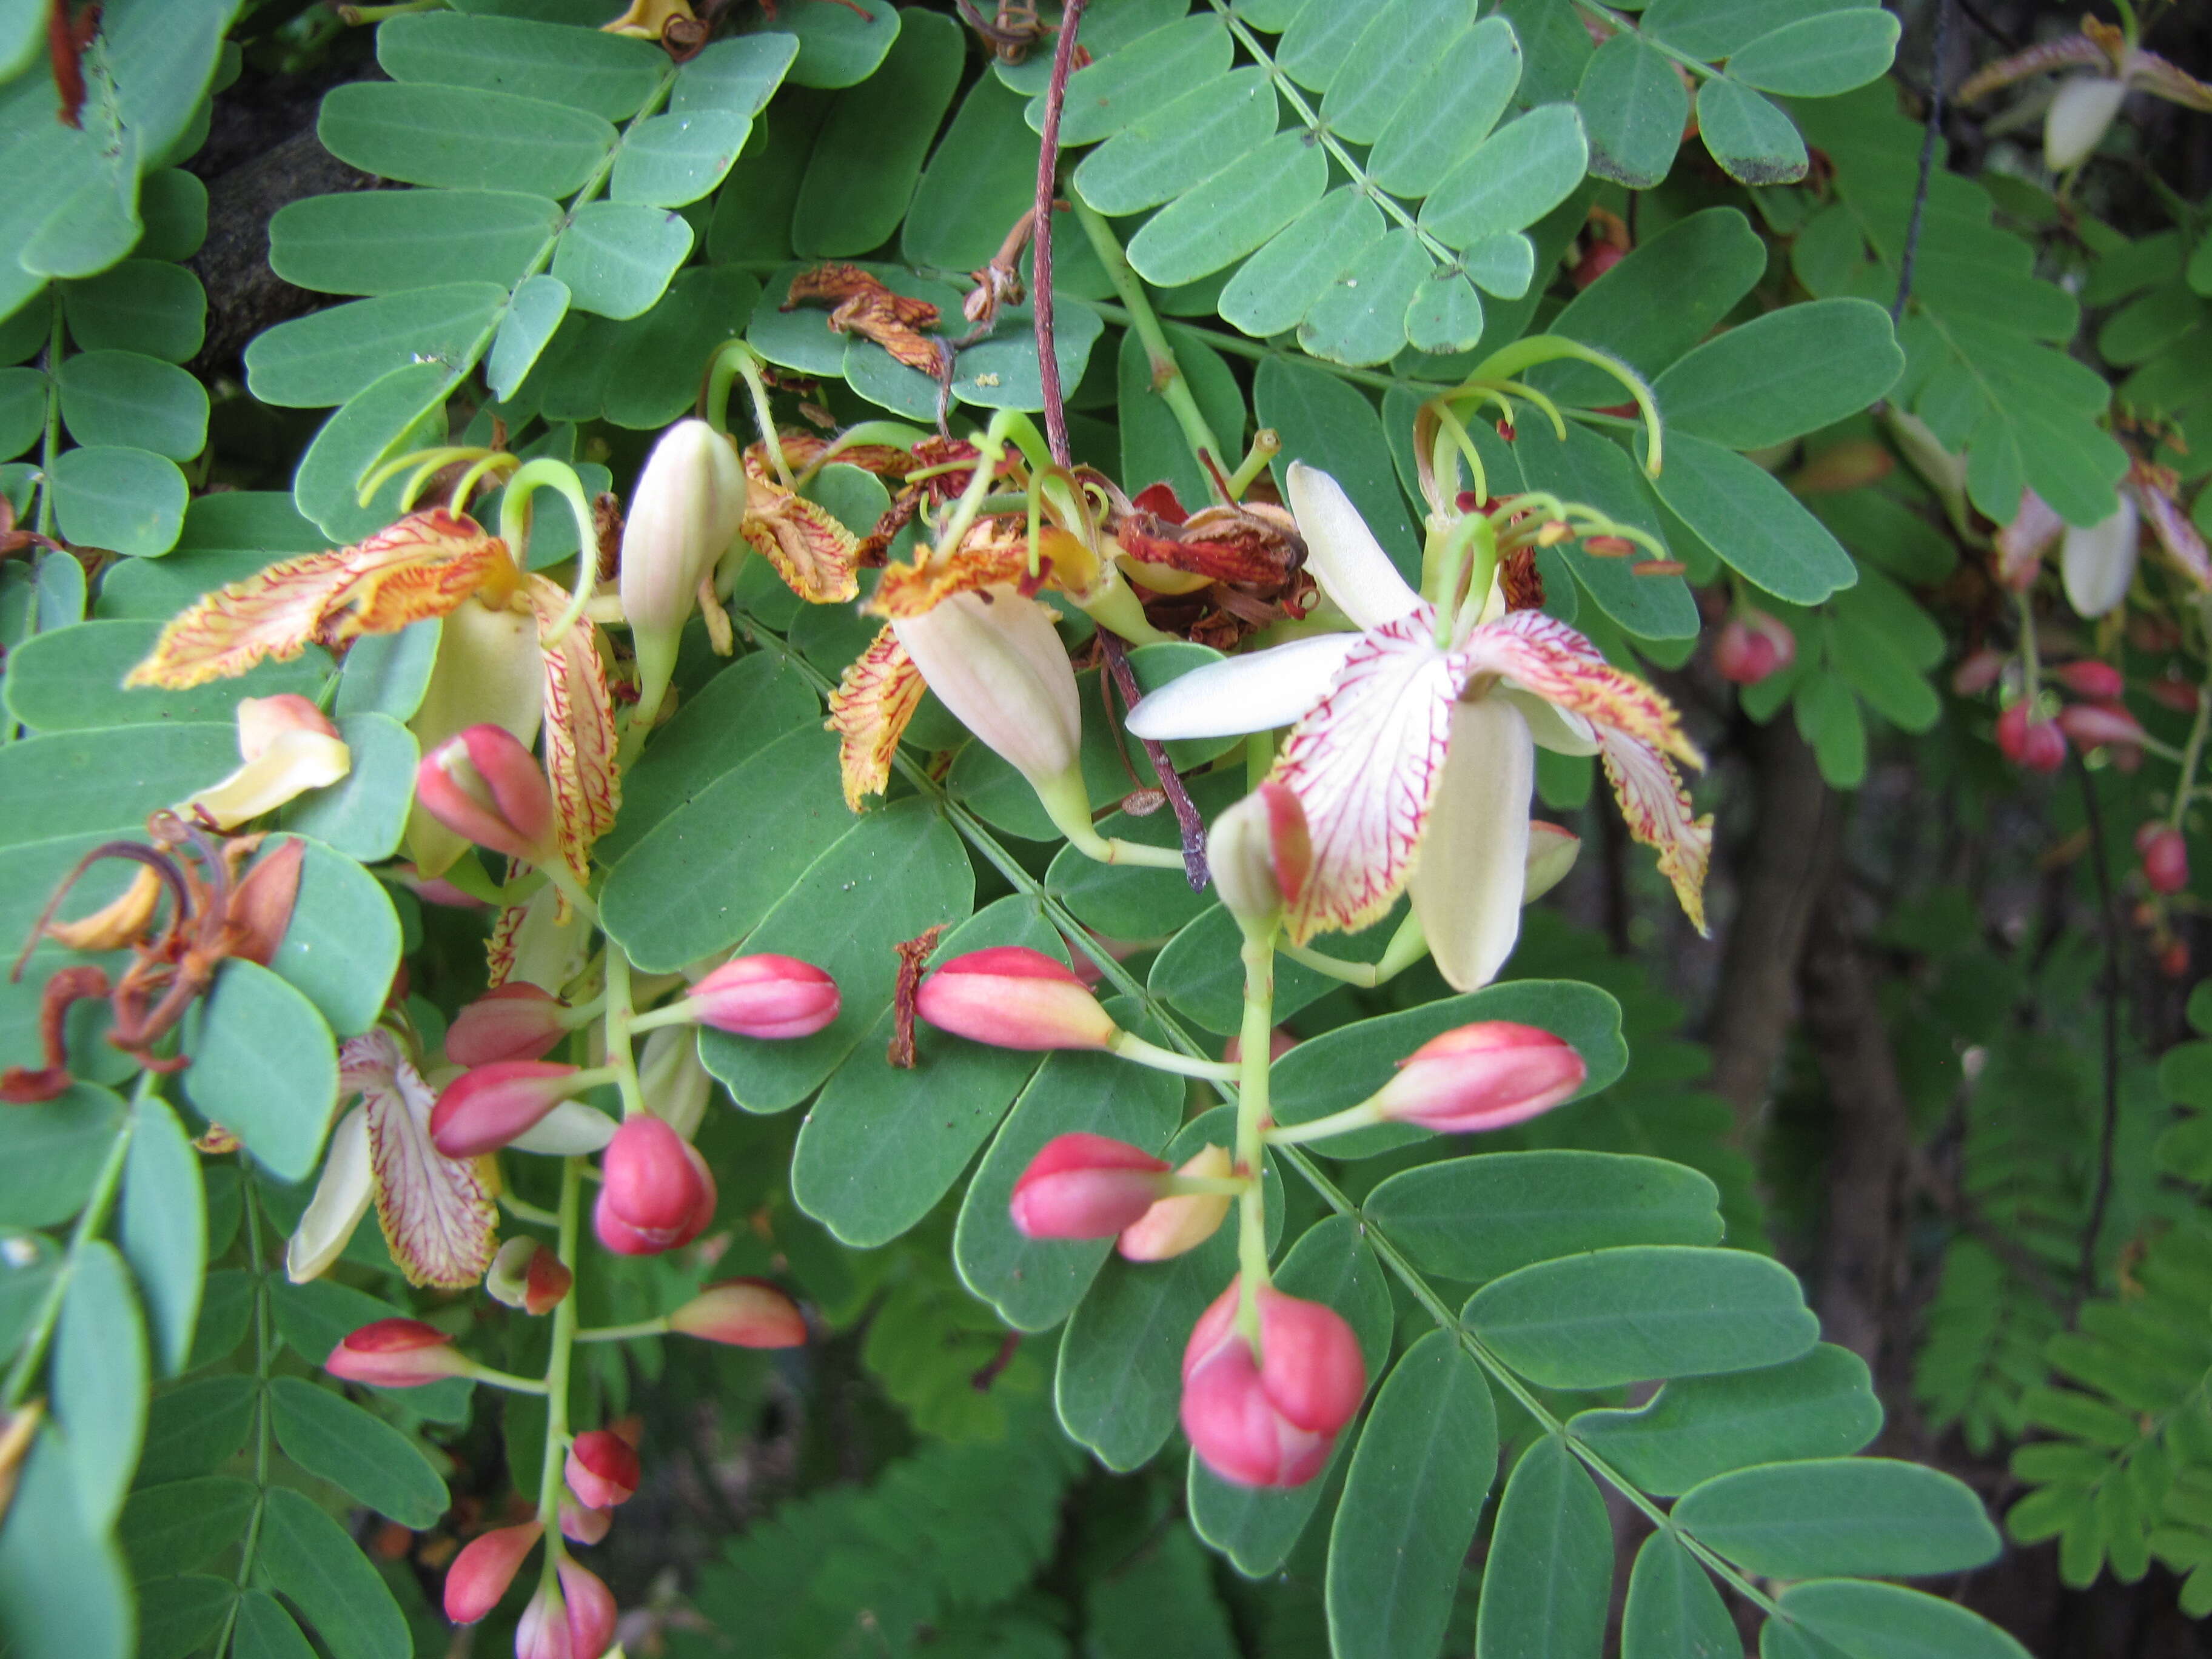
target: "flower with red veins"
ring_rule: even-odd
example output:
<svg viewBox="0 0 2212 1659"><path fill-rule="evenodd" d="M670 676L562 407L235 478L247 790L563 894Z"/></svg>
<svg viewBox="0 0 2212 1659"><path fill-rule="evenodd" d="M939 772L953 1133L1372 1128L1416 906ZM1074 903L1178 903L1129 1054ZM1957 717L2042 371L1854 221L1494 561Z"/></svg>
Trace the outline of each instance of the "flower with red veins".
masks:
<svg viewBox="0 0 2212 1659"><path fill-rule="evenodd" d="M1303 1485L1326 1467L1337 1435L1358 1411L1365 1389L1365 1367L1356 1336L1340 1316L1326 1307L1263 1285L1256 1291L1257 1334L1248 1332L1240 1318L1241 1276L1200 1316L1182 1357L1181 1420L1195 1454L1217 1475L1237 1485L1279 1489Z"/></svg>
<svg viewBox="0 0 2212 1659"><path fill-rule="evenodd" d="M1286 492L1320 586L1362 632L1320 635L1204 666L1151 693L1131 711L1127 729L1147 740L1224 736L1293 726L1269 777L1296 794L1309 827L1312 869L1283 915L1292 944L1328 930L1356 931L1380 919L1408 886L1432 956L1447 981L1462 991L1489 982L1511 952L1528 878L1534 746L1600 757L1633 836L1652 848L1690 919L1703 930L1701 890L1711 846L1711 819L1695 817L1674 762L1702 764L1670 705L1645 683L1612 667L1583 635L1537 611L1508 611L1486 622L1467 604L1440 641L1433 605L1405 583L1340 487L1326 473L1293 463Z"/></svg>
<svg viewBox="0 0 2212 1659"><path fill-rule="evenodd" d="M744 456L748 490L738 533L746 545L768 561L791 591L811 603L843 603L858 595L859 544L852 533L830 510L799 495L781 482L763 459L757 445Z"/></svg>
<svg viewBox="0 0 2212 1659"><path fill-rule="evenodd" d="M430 1137L434 1095L389 1030L379 1027L343 1043L340 1052L341 1093L361 1097L333 1130L319 1184L287 1247L287 1275L296 1284L319 1277L332 1264L373 1201L391 1255L412 1285L463 1289L483 1279L496 1249L496 1210L492 1184L474 1158L453 1158L439 1152Z"/></svg>

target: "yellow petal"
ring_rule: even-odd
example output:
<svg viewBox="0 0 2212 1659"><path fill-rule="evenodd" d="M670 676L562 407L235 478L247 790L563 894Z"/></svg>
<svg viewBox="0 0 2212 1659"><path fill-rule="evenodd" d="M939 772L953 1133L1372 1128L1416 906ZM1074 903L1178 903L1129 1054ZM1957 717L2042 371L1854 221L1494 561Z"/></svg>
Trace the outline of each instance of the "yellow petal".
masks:
<svg viewBox="0 0 2212 1659"><path fill-rule="evenodd" d="M350 750L341 739L310 730L296 728L280 732L255 759L249 760L219 782L191 796L179 809L180 817L227 831L271 811L307 791L327 787L344 778L350 768Z"/></svg>
<svg viewBox="0 0 2212 1659"><path fill-rule="evenodd" d="M830 697L828 728L838 734L844 793L848 807L859 812L866 795L885 792L891 760L905 729L927 688L917 667L891 627L887 624L846 672L839 687Z"/></svg>
<svg viewBox="0 0 2212 1659"><path fill-rule="evenodd" d="M142 865L124 892L107 905L75 921L49 921L44 935L67 949L90 951L120 949L138 939L153 920L165 884L154 869Z"/></svg>
<svg viewBox="0 0 2212 1659"><path fill-rule="evenodd" d="M410 1284L453 1289L470 1287L482 1279L496 1250L496 1206L475 1159L452 1159L439 1152L430 1139L429 1121L436 1095L387 1032L380 1027L343 1045L342 1079L361 1091L380 1223L392 1255Z"/></svg>
<svg viewBox="0 0 2212 1659"><path fill-rule="evenodd" d="M580 618L553 647L543 641L566 611L568 595L548 578L532 575L527 591L538 618L542 651L546 769L554 799L556 843L566 864L580 885L588 880L591 848L612 826L621 799L616 756L617 743L611 701L598 645L598 629L588 619Z"/></svg>
<svg viewBox="0 0 2212 1659"><path fill-rule="evenodd" d="M1702 889L1711 851L1712 817L1695 817L1688 793L1672 763L1657 749L1610 728L1601 726L1601 762L1631 833L1638 842L1657 849L1659 871L1668 879L1686 915L1702 934L1707 932L1702 901Z"/></svg>
<svg viewBox="0 0 2212 1659"><path fill-rule="evenodd" d="M844 602L857 597L856 561L857 544L850 532L825 508L773 483L755 480L739 532L749 545L769 561L789 588L811 603Z"/></svg>
<svg viewBox="0 0 2212 1659"><path fill-rule="evenodd" d="M418 710L407 724L425 754L471 726L486 722L502 726L526 745L534 745L543 710L543 663L535 616L526 606L520 610L465 603L445 618L429 682ZM467 842L417 806L411 809L405 841L422 875L427 878L443 875L468 848Z"/></svg>

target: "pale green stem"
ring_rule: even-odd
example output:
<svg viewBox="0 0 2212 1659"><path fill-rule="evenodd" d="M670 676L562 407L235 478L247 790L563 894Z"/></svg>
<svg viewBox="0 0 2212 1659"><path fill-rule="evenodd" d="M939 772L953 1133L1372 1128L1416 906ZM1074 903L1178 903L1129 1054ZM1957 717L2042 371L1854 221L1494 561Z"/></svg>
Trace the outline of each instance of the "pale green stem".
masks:
<svg viewBox="0 0 2212 1659"><path fill-rule="evenodd" d="M1371 1127L1385 1121L1370 1102L1364 1102L1327 1116L1293 1125L1277 1125L1266 1131L1265 1139L1269 1146L1282 1146L1325 1139Z"/></svg>
<svg viewBox="0 0 2212 1659"><path fill-rule="evenodd" d="M540 1379L526 1377L471 1362L471 1369L465 1374L473 1381L518 1393L541 1395L547 1391L547 1384Z"/></svg>
<svg viewBox="0 0 2212 1659"><path fill-rule="evenodd" d="M1662 471L1663 433L1661 420L1647 383L1625 363L1612 356L1563 336L1547 334L1526 337L1500 349L1476 368L1461 390L1474 390L1484 383L1495 384L1543 362L1565 359L1583 362L1610 375L1629 391L1644 418L1649 452L1644 470L1648 477L1657 477Z"/></svg>
<svg viewBox="0 0 2212 1659"><path fill-rule="evenodd" d="M631 994L631 963L624 951L611 940L606 950L605 970L606 984L604 1023L607 1063L617 1073L616 1080L622 1097L625 1118L646 1115L649 1109L644 1099L630 1043L635 1018Z"/></svg>
<svg viewBox="0 0 2212 1659"><path fill-rule="evenodd" d="M1067 772L1055 778L1030 780L1032 787L1053 823L1074 849L1100 863L1127 866L1182 870L1185 866L1179 849L1145 845L1100 836L1090 818L1090 801L1079 769L1072 764Z"/></svg>
<svg viewBox="0 0 2212 1659"><path fill-rule="evenodd" d="M1185 441L1212 486L1213 476L1207 461L1218 467L1224 457L1220 445L1197 404L1152 303L1107 221L1072 191L1075 215L1129 313L1130 323L1147 353L1152 390L1163 399L1174 416Z"/></svg>
<svg viewBox="0 0 2212 1659"><path fill-rule="evenodd" d="M539 868L543 873L586 921L596 921L597 904L556 854L550 854Z"/></svg>
<svg viewBox="0 0 2212 1659"><path fill-rule="evenodd" d="M585 1328L574 1332L573 1340L580 1344L623 1340L665 1334L670 1329L669 1320L664 1316L657 1318L613 1327Z"/></svg>
<svg viewBox="0 0 2212 1659"><path fill-rule="evenodd" d="M572 467L549 456L526 462L507 479L501 502L500 534L519 564L524 562L531 522L530 498L538 489L551 487L568 502L578 528L578 573L569 605L554 625L543 635L545 646L557 645L581 615L595 589L598 579L599 553L596 517L578 476Z"/></svg>
<svg viewBox="0 0 2212 1659"><path fill-rule="evenodd" d="M2014 598L2020 617L2020 637L2023 673L2023 698L2030 705L2031 715L2040 691L2041 672L2039 652L2032 600L2029 594L2024 592L2015 592Z"/></svg>
<svg viewBox="0 0 2212 1659"><path fill-rule="evenodd" d="M1256 432L1245 458L1228 480L1231 500L1241 500L1247 489L1267 467L1282 447L1279 434L1273 428L1261 428Z"/></svg>
<svg viewBox="0 0 2212 1659"><path fill-rule="evenodd" d="M633 1014L628 1023L628 1029L634 1035L671 1025L698 1023L700 1010L696 999L687 998L642 1014Z"/></svg>
<svg viewBox="0 0 2212 1659"><path fill-rule="evenodd" d="M2194 785L2195 775L2204 750L2209 728L2212 728L2212 681L2199 686L2197 713L2179 764L2179 778L2169 820L2174 829L2180 830Z"/></svg>
<svg viewBox="0 0 2212 1659"><path fill-rule="evenodd" d="M46 289L50 307L50 328L46 356L46 399L41 448L36 529L41 534L52 537L55 534L53 470L60 452L61 422L58 377L65 349L64 324L59 283L50 283ZM47 549L41 558L58 556Z"/></svg>
<svg viewBox="0 0 2212 1659"><path fill-rule="evenodd" d="M1305 946L1281 945L1282 954L1300 964L1355 987L1370 988L1382 985L1421 959L1428 947L1419 916L1409 913L1392 938L1382 957L1374 963L1358 963L1330 956Z"/></svg>
<svg viewBox="0 0 2212 1659"><path fill-rule="evenodd" d="M1237 1329L1257 1348L1260 1338L1258 1293L1269 1281L1264 1189L1264 1129L1269 1115L1269 1084L1272 1059L1274 938L1275 922L1246 927L1241 951L1245 982L1240 1046L1235 1168L1250 1183L1240 1196L1238 1245L1240 1292L1237 1317Z"/></svg>
<svg viewBox="0 0 2212 1659"><path fill-rule="evenodd" d="M1274 757L1273 733L1271 730L1249 734L1244 741L1244 758L1248 793L1257 789L1266 780L1271 771Z"/></svg>
<svg viewBox="0 0 2212 1659"><path fill-rule="evenodd" d="M798 486L774 422L767 389L757 356L741 341L732 340L720 349L710 367L705 401L706 418L716 432L727 434L727 398L732 379L742 378L746 385L757 428L778 476L786 489L796 491Z"/></svg>
<svg viewBox="0 0 2212 1659"><path fill-rule="evenodd" d="M499 1200L501 1206L518 1218L536 1224L557 1228L558 1218L556 1214L516 1197L510 1192L501 1191Z"/></svg>
<svg viewBox="0 0 2212 1659"><path fill-rule="evenodd" d="M546 1434L538 1496L538 1519L544 1529L546 1547L541 1581L550 1595L558 1597L557 1565L565 1553L559 1524L559 1504L569 1435L568 1415L571 1359L577 1333L577 1291L573 1278L576 1263L581 1188L581 1159L564 1158L558 1215L557 1255L560 1261L572 1274L571 1290L554 1308L550 1354L543 1387L547 1403Z"/></svg>
<svg viewBox="0 0 2212 1659"><path fill-rule="evenodd" d="M1124 1030L1108 1042L1109 1050L1121 1058L1157 1070L1198 1079L1234 1081L1240 1076L1239 1065L1185 1055L1152 1043Z"/></svg>

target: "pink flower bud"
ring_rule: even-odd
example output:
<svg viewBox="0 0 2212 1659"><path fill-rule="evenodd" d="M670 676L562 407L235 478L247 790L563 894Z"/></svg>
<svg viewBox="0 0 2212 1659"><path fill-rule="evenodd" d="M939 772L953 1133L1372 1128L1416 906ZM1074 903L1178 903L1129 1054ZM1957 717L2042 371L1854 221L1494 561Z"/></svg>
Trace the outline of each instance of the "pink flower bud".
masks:
<svg viewBox="0 0 2212 1659"><path fill-rule="evenodd" d="M2146 879L2154 892L2169 895L2181 891L2188 885L2190 874L2185 839L2180 831L2168 825L2153 823L2144 827L2154 833L2137 836Z"/></svg>
<svg viewBox="0 0 2212 1659"><path fill-rule="evenodd" d="M560 1528L564 1537L572 1542L586 1546L595 1546L605 1539L611 1527L611 1514L608 1510L590 1508L577 1503L572 1495L563 1495L559 1503Z"/></svg>
<svg viewBox="0 0 2212 1659"><path fill-rule="evenodd" d="M712 1285L667 1316L670 1328L675 1332L728 1345L755 1348L779 1348L802 1346L807 1338L805 1321L797 1306L782 1291L760 1279L740 1278Z"/></svg>
<svg viewBox="0 0 2212 1659"><path fill-rule="evenodd" d="M2118 668L2100 659L2086 659L2054 666L2051 671L2052 678L2069 690L2080 696L2100 702L2109 702L2120 698L2125 689L2124 677Z"/></svg>
<svg viewBox="0 0 2212 1659"><path fill-rule="evenodd" d="M835 980L823 969L788 956L764 954L735 958L706 975L693 988L690 999L700 1022L717 1030L759 1039L804 1038L822 1030L836 1019L842 1002Z"/></svg>
<svg viewBox="0 0 2212 1659"><path fill-rule="evenodd" d="M1510 1022L1494 1021L1468 1024L1432 1037L1403 1061L1396 1076L1373 1098L1374 1109L1383 1118L1449 1133L1494 1129L1531 1118L1572 1096L1587 1078L1587 1066L1571 1046L1548 1030Z"/></svg>
<svg viewBox="0 0 2212 1659"><path fill-rule="evenodd" d="M2000 713L1996 726L1996 744L2008 760L2029 770L2045 774L2056 772L2063 764L2067 751L2066 738L2055 720L2032 719L2032 702L2025 700L2010 705Z"/></svg>
<svg viewBox="0 0 2212 1659"><path fill-rule="evenodd" d="M1972 653L1962 660L1954 670L1951 681L1953 691L1961 696L1977 696L1995 685L2002 676L2008 659L2004 653L1992 649L1984 649Z"/></svg>
<svg viewBox="0 0 2212 1659"><path fill-rule="evenodd" d="M449 1158L465 1158L496 1151L531 1128L575 1091L571 1080L580 1073L577 1066L536 1060L511 1060L476 1066L449 1083L440 1095L430 1118L431 1138L438 1151Z"/></svg>
<svg viewBox="0 0 2212 1659"><path fill-rule="evenodd" d="M566 1297L574 1277L553 1251L537 1240L523 1236L508 1239L497 1253L485 1279L486 1291L496 1300L534 1316L544 1315Z"/></svg>
<svg viewBox="0 0 2212 1659"><path fill-rule="evenodd" d="M1125 1259L1135 1261L1164 1261L1188 1252L1209 1239L1224 1221L1233 1200L1228 1193L1176 1194L1158 1200L1120 1235L1117 1249ZM1175 1173L1185 1176L1224 1178L1232 1173L1232 1160L1227 1147L1211 1145L1204 1147Z"/></svg>
<svg viewBox="0 0 2212 1659"><path fill-rule="evenodd" d="M449 1027L446 1040L447 1056L453 1064L472 1067L501 1061L539 1060L566 1036L570 1028L567 1006L542 988L525 981L509 981L461 1009Z"/></svg>
<svg viewBox="0 0 2212 1659"><path fill-rule="evenodd" d="M999 946L967 953L942 964L921 984L917 999L917 1012L930 1024L981 1042L1017 1049L1104 1048L1118 1031L1109 1016L1069 968L1042 952L1022 946Z"/></svg>
<svg viewBox="0 0 2212 1659"><path fill-rule="evenodd" d="M515 1644L516 1659L600 1659L612 1643L617 1612L611 1593L599 1577L580 1564L564 1558L557 1568L561 1597L556 1602L542 1586L527 1607L517 1628Z"/></svg>
<svg viewBox="0 0 2212 1659"><path fill-rule="evenodd" d="M716 1185L702 1158L664 1121L648 1115L629 1118L617 1129L603 1156L603 1181L594 1210L594 1226L602 1243L619 1255L657 1254L691 1242L711 1223L717 1200Z"/></svg>
<svg viewBox="0 0 2212 1659"><path fill-rule="evenodd" d="M1714 653L1715 665L1723 678L1737 684L1754 684L1791 665L1795 657L1796 641L1793 632L1776 617L1748 608L1729 618L1717 639Z"/></svg>
<svg viewBox="0 0 2212 1659"><path fill-rule="evenodd" d="M473 726L428 751L418 765L416 785L417 803L443 826L481 846L533 864L545 861L552 826L552 801L549 784L528 749L503 727L488 723Z"/></svg>
<svg viewBox="0 0 2212 1659"><path fill-rule="evenodd" d="M486 1532L470 1542L457 1554L448 1569L444 1584L443 1606L447 1619L455 1624L472 1624L484 1618L501 1599L522 1564L542 1534L542 1526L535 1521Z"/></svg>
<svg viewBox="0 0 2212 1659"><path fill-rule="evenodd" d="M1207 860L1218 895L1233 915L1257 921L1273 915L1286 903L1295 902L1311 872L1313 859L1309 826L1302 805L1287 785L1264 781L1259 787L1220 814L1207 837Z"/></svg>
<svg viewBox="0 0 2212 1659"><path fill-rule="evenodd" d="M1316 1476L1326 1465L1336 1435L1357 1413L1365 1389L1365 1370L1357 1338L1345 1321L1329 1308L1263 1287L1258 1292L1261 1329L1258 1350L1235 1328L1241 1281L1234 1280L1195 1325L1182 1361L1182 1424L1195 1453L1215 1474L1238 1485L1267 1487L1294 1487Z"/></svg>
<svg viewBox="0 0 2212 1659"><path fill-rule="evenodd" d="M1098 1135L1078 1133L1059 1135L1039 1150L1014 1186L1009 1211L1015 1225L1027 1238L1085 1239L1111 1237L1139 1222L1163 1194L1163 1179L1171 1168L1166 1162L1129 1144Z"/></svg>
<svg viewBox="0 0 2212 1659"><path fill-rule="evenodd" d="M609 1430L593 1430L577 1435L570 1446L563 1471L568 1488L585 1506L603 1510L620 1504L635 1494L641 1473L639 1457L633 1447L619 1435Z"/></svg>
<svg viewBox="0 0 2212 1659"><path fill-rule="evenodd" d="M421 1321L400 1316L374 1322L349 1333L326 1357L325 1370L346 1380L388 1389L421 1386L471 1372L474 1366L453 1347L447 1334Z"/></svg>
<svg viewBox="0 0 2212 1659"><path fill-rule="evenodd" d="M2056 722L2064 735L2085 750L2102 746L2139 746L2147 733L2138 720L2121 704L2112 702L2069 704L2060 711Z"/></svg>

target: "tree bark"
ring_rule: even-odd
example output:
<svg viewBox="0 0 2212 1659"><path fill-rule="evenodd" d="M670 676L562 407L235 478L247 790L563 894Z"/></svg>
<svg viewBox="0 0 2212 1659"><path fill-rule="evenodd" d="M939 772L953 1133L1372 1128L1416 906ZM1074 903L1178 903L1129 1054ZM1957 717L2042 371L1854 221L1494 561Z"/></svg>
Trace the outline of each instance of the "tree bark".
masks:
<svg viewBox="0 0 2212 1659"><path fill-rule="evenodd" d="M1716 1059L1712 1086L1735 1111L1738 1142L1748 1146L1764 1114L1794 1012L1797 969L1814 900L1826 885L1836 859L1841 815L1838 799L1820 777L1813 750L1796 732L1794 721L1784 714L1758 731L1749 748L1756 779L1757 811L1750 844L1740 863L1741 874L1708 1037Z"/></svg>

